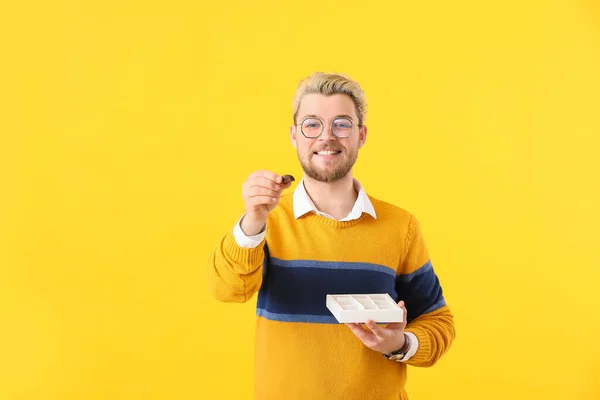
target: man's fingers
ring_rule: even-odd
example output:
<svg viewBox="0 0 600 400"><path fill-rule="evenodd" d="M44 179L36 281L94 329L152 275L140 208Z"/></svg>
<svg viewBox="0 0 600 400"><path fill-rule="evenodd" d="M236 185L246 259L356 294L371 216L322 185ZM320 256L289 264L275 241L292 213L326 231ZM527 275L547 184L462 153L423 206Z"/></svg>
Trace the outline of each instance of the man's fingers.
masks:
<svg viewBox="0 0 600 400"><path fill-rule="evenodd" d="M277 197L280 195L280 191L273 190L268 188L255 186L245 190L245 193L246 197L266 196Z"/></svg>
<svg viewBox="0 0 600 400"><path fill-rule="evenodd" d="M250 207L257 207L261 205L263 205L274 204L278 202L279 198L275 197L265 196L256 196L250 198L247 203Z"/></svg>
<svg viewBox="0 0 600 400"><path fill-rule="evenodd" d="M366 321L366 325L371 331L378 339L383 340L386 338L386 334L385 330L386 328L381 327L371 320L367 320L369 321Z"/></svg>
<svg viewBox="0 0 600 400"><path fill-rule="evenodd" d="M405 304L403 300L401 300L397 303L403 312L403 322L400 322L389 324L389 327L393 329L397 329L399 328L403 329L406 327L407 323L407 310L405 306Z"/></svg>
<svg viewBox="0 0 600 400"><path fill-rule="evenodd" d="M271 181L275 183L284 185L291 184L296 179L291 175L287 174L281 175L275 173L267 170L262 170L251 173L246 180L250 181L259 178L263 178Z"/></svg>
<svg viewBox="0 0 600 400"><path fill-rule="evenodd" d="M346 324L351 330L364 344L371 343L375 340L375 335L371 332L367 330L362 328L363 327L359 324L351 323L346 323Z"/></svg>
<svg viewBox="0 0 600 400"><path fill-rule="evenodd" d="M291 186L293 182L289 182L287 183L283 183L280 185L282 189L286 189L290 187Z"/></svg>
<svg viewBox="0 0 600 400"><path fill-rule="evenodd" d="M252 178L263 177L277 183L281 183L283 178L279 175L273 172L266 170L262 170L251 173L248 178Z"/></svg>
<svg viewBox="0 0 600 400"><path fill-rule="evenodd" d="M386 325L386 329L398 330L399 329L404 329L405 325L404 323L400 322L393 322Z"/></svg>
<svg viewBox="0 0 600 400"><path fill-rule="evenodd" d="M282 184L278 184L266 178L262 177L257 177L252 179L245 182L242 186L242 190L244 195L246 194L250 195L250 191L256 188L263 188L271 190L277 193L275 195L280 195L283 191L291 186L292 182ZM256 194L261 194L260 192Z"/></svg>
<svg viewBox="0 0 600 400"><path fill-rule="evenodd" d="M398 303L399 305L403 311L403 325L406 326L407 322L407 310L405 306L405 304L403 300L402 300Z"/></svg>
<svg viewBox="0 0 600 400"><path fill-rule="evenodd" d="M263 187L268 188L274 190L279 190L281 189L281 185L272 180L265 177L255 177L247 180L244 184L245 188L259 187Z"/></svg>

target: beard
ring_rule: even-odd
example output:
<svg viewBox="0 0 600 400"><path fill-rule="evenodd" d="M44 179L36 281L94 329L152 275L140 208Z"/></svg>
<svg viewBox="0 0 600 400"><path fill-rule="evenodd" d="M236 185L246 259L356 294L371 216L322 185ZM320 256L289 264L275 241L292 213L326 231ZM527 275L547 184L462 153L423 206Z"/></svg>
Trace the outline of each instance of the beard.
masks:
<svg viewBox="0 0 600 400"><path fill-rule="evenodd" d="M358 153L356 149L353 153L341 153L336 160L329 163L324 167L320 166L313 162L312 158L317 156L311 152L303 156L298 151L298 157L303 170L308 177L321 182L333 182L341 179L348 175L356 161Z"/></svg>

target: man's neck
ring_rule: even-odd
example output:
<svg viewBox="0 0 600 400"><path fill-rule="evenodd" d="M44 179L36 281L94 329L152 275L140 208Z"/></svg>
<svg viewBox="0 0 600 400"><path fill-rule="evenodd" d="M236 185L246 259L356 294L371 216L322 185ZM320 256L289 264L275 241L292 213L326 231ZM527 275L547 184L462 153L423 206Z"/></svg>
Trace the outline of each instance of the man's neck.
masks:
<svg viewBox="0 0 600 400"><path fill-rule="evenodd" d="M303 179L305 190L319 211L330 215L334 218L339 220L347 216L353 208L358 195L354 188L354 181L350 172L346 177L334 182L323 182L315 180L307 176Z"/></svg>

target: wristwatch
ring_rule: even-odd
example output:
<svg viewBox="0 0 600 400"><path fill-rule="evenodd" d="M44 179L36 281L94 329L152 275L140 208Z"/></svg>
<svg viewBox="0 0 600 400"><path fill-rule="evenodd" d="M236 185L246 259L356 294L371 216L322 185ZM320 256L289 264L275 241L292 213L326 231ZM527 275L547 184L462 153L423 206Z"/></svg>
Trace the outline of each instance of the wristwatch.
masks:
<svg viewBox="0 0 600 400"><path fill-rule="evenodd" d="M386 359L399 362L403 360L408 352L410 348L411 344L409 336L404 333L405 341L405 342L402 348L400 349L387 354L383 354L383 355Z"/></svg>

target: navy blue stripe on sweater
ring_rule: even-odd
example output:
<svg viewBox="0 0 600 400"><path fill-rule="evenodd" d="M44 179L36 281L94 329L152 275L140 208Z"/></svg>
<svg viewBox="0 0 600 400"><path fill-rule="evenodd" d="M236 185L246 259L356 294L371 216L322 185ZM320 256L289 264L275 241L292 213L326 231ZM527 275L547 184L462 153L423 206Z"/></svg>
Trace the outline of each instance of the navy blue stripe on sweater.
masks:
<svg viewBox="0 0 600 400"><path fill-rule="evenodd" d="M396 276L395 271L387 267L369 263L325 262L313 260L285 260L269 257L267 248L263 269L263 281L258 295L257 314L268 319L286 322L338 323L325 305L327 294L354 294L387 293L397 301L404 300L408 311L408 321L445 305L440 285L430 262L410 274Z"/></svg>
<svg viewBox="0 0 600 400"><path fill-rule="evenodd" d="M266 258L263 267L263 281L258 295L257 308L257 315L273 320L293 322L338 323L326 306L326 294L336 294L387 293L396 298L395 285L396 272L385 266L367 263L324 262L312 260L296 260L290 261L273 258Z"/></svg>
<svg viewBox="0 0 600 400"><path fill-rule="evenodd" d="M434 271L431 260L410 274L397 275L395 289L398 294L398 300L404 300L407 311L407 321L409 322L422 315L436 310L442 307L446 304L443 296L443 292L438 279Z"/></svg>

